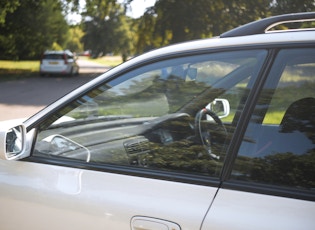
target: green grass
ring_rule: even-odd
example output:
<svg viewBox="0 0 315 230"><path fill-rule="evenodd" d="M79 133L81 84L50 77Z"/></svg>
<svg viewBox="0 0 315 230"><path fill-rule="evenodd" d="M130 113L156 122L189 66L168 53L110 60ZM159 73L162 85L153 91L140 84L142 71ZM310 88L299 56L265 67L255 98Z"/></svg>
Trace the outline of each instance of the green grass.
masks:
<svg viewBox="0 0 315 230"><path fill-rule="evenodd" d="M266 115L263 122L265 124L275 124L279 125L281 122L283 118L285 111L272 111L274 112L270 112L267 114Z"/></svg>
<svg viewBox="0 0 315 230"><path fill-rule="evenodd" d="M37 59L37 61L6 61L0 60L0 69L4 69L12 72L17 71L17 72L22 71L34 72L38 72L40 63Z"/></svg>
<svg viewBox="0 0 315 230"><path fill-rule="evenodd" d="M87 60L91 61L101 64L102 64L106 66L113 67L118 65L122 63L122 58L119 56L104 56L106 57L95 58L97 59L90 58ZM80 59L82 58L81 56Z"/></svg>
<svg viewBox="0 0 315 230"><path fill-rule="evenodd" d="M32 61L12 61L0 60L0 82L2 81L17 80L30 77L37 77L39 74L39 66L40 64L38 60Z"/></svg>
<svg viewBox="0 0 315 230"><path fill-rule="evenodd" d="M39 70L40 62L39 60L29 61L14 61L0 60L0 82L7 81L15 80L19 80L25 78L34 77L38 77L39 75ZM122 63L122 60L120 56L106 56L101 58L93 59L85 57L79 57L79 59L86 59L94 62L103 64L107 66L112 67L116 66Z"/></svg>

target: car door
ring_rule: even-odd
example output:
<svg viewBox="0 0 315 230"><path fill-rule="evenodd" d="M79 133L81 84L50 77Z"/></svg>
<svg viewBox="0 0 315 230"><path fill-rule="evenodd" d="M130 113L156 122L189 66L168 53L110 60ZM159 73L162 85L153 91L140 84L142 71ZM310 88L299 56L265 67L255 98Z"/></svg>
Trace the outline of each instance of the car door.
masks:
<svg viewBox="0 0 315 230"><path fill-rule="evenodd" d="M315 205L314 181L315 169L315 121L315 51L313 47L291 47L287 49L283 48L278 53L258 98L239 148L236 158L230 158L234 165L218 193L204 222L204 229L269 229L314 229L315 223L314 219Z"/></svg>
<svg viewBox="0 0 315 230"><path fill-rule="evenodd" d="M221 182L221 174L228 147L235 130L233 119L237 114L240 101L246 98L265 60L267 50L248 50L244 51L218 52L190 55L149 61L120 72L108 72L106 78L95 81L60 102L53 104L38 115L38 119L28 126L28 144L33 146L31 157L18 161L0 161L0 195L1 203L0 216L3 229L113 229L130 229L134 230L147 229L200 229L206 214L217 192ZM214 112L213 107L220 107Z"/></svg>

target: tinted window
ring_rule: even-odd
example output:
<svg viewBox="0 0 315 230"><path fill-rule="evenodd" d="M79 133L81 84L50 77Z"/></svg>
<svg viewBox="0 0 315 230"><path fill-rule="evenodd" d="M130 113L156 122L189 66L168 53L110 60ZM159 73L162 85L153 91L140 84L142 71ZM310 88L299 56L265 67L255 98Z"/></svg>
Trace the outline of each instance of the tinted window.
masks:
<svg viewBox="0 0 315 230"><path fill-rule="evenodd" d="M315 186L315 182L314 178L315 172L315 49L294 49L290 50L284 50L280 52L259 99L242 143L231 178L235 179L296 188L314 190Z"/></svg>
<svg viewBox="0 0 315 230"><path fill-rule="evenodd" d="M234 131L237 111L241 108L240 104L247 95L256 76L264 60L267 51L247 51L245 52L231 52L187 57L164 61L142 67L103 84L92 90L57 112L40 126L35 147L35 155L69 158L101 164L113 164L162 170L210 175L218 175L223 163L225 150Z"/></svg>
<svg viewBox="0 0 315 230"><path fill-rule="evenodd" d="M62 54L45 54L43 58L44 59L56 60L60 59L64 59L64 55Z"/></svg>

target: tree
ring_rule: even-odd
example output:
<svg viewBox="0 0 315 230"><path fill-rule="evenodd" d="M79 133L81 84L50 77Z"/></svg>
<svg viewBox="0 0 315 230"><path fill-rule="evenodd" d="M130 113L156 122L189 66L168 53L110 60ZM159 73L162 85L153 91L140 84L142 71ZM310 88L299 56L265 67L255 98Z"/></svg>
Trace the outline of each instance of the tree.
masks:
<svg viewBox="0 0 315 230"><path fill-rule="evenodd" d="M276 0L273 5L272 3L271 10L273 15L289 13L304 12L311 12L315 10L315 1L313 0Z"/></svg>
<svg viewBox="0 0 315 230"><path fill-rule="evenodd" d="M133 24L133 28L136 28L136 32L135 34L137 35L135 45L135 52L138 53L142 53L147 51L153 48L163 45L163 39L160 35L155 36L154 29L156 22L156 17L154 17L149 13L147 12L139 19L134 20Z"/></svg>
<svg viewBox="0 0 315 230"><path fill-rule="evenodd" d="M38 59L41 53L46 49L50 49L54 42L62 46L63 46L67 38L68 26L62 13L62 9L59 1L49 0L42 1L32 0L25 0L20 2L20 4L15 11L6 15L5 24L1 26L0 39L0 59L13 59L17 60L24 59Z"/></svg>
<svg viewBox="0 0 315 230"><path fill-rule="evenodd" d="M143 44L147 47L156 47L163 46L167 44L208 37L217 36L226 31L246 23L273 15L296 12L314 11L315 0L271 0L267 1L263 0L175 0L157 0L153 8L148 9L145 15L139 19L139 41L137 45L138 50L144 50Z"/></svg>
<svg viewBox="0 0 315 230"><path fill-rule="evenodd" d="M126 11L129 5L134 0L120 0L119 4L117 0L86 0L85 10L80 9L80 0L1 0L0 5L0 59L31 59L38 58L39 54L45 50L53 47L60 47L78 51L82 50L81 38L85 49L91 49L95 55L110 53L118 53L125 57L130 54L141 53L159 47L174 43L203 38L217 36L226 31L248 22L273 15L295 12L315 11L315 0L197 0L157 0L154 6L148 9L140 19L132 19L126 16ZM84 19L81 26L84 34L80 34L79 27L72 27L69 33L69 27L65 19L65 15L70 12L81 13Z"/></svg>
<svg viewBox="0 0 315 230"><path fill-rule="evenodd" d="M5 22L5 20L7 13L13 13L17 8L20 4L20 1L18 0L11 0L9 1L1 1L0 4L0 25L3 25Z"/></svg>
<svg viewBox="0 0 315 230"><path fill-rule="evenodd" d="M175 0L171 1L165 0L159 0L155 3L153 14L157 16L155 28L155 33L156 33L164 37L164 40L169 40L170 43L175 43L193 39L197 39L219 35L223 32L227 30L248 22L264 17L268 16L269 2L262 0L253 1L243 0L234 1L228 0L201 0L197 1L191 0ZM172 34L170 40L168 35L167 31Z"/></svg>
<svg viewBox="0 0 315 230"><path fill-rule="evenodd" d="M90 0L86 2L87 3L86 12L84 12L85 19L84 26L84 30L85 34L82 39L85 49L92 50L92 54L94 57L103 55L107 53L120 53L124 57L130 53L132 49L132 40L133 34L130 28L130 19L124 15L124 10L121 5L112 0L104 0L100 1Z"/></svg>
<svg viewBox="0 0 315 230"><path fill-rule="evenodd" d="M69 34L68 39L66 43L65 48L75 52L81 52L85 49L83 49L83 45L81 42L82 36L83 38L84 33L79 25L75 25L77 26L71 26L70 31L69 29Z"/></svg>

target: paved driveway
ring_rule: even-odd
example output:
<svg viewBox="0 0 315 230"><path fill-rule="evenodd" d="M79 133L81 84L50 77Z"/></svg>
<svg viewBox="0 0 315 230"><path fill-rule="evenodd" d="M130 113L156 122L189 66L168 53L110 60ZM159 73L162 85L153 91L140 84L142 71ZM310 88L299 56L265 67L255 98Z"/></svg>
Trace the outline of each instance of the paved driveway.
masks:
<svg viewBox="0 0 315 230"><path fill-rule="evenodd" d="M14 81L0 82L0 121L11 119L28 117L34 114L49 104L81 85L89 81L104 72L108 70L108 68L104 66L83 60L78 60L78 64L80 65L80 75L76 77L62 77L56 76L41 78L31 78L23 80Z"/></svg>

